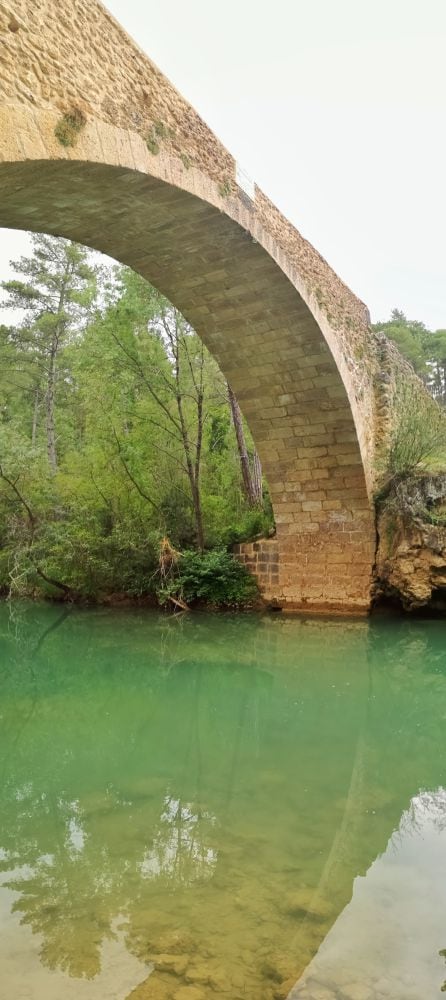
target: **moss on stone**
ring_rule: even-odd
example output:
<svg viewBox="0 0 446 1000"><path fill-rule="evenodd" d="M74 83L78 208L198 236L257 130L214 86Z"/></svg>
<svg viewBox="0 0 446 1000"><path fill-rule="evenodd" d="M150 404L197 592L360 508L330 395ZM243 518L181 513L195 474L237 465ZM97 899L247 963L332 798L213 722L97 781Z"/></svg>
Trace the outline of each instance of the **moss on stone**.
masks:
<svg viewBox="0 0 446 1000"><path fill-rule="evenodd" d="M87 120L83 112L78 108L74 108L65 113L55 126L54 133L61 145L65 147L71 147L75 146L80 133L85 126Z"/></svg>
<svg viewBox="0 0 446 1000"><path fill-rule="evenodd" d="M152 155L156 156L160 153L160 148L159 144L152 133L146 137L146 144L149 151Z"/></svg>
<svg viewBox="0 0 446 1000"><path fill-rule="evenodd" d="M223 182L221 182L218 186L219 193L222 198L225 198L229 196L231 192L231 184L228 178L225 178Z"/></svg>

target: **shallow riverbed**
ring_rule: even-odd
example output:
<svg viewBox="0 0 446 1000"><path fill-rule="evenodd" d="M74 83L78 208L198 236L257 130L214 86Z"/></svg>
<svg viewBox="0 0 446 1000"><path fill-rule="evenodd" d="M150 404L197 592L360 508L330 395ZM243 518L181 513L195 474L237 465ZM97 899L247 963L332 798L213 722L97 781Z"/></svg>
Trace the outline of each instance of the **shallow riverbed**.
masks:
<svg viewBox="0 0 446 1000"><path fill-rule="evenodd" d="M440 621L321 621L251 615L196 615L172 617L156 612L85 610L21 603L0 605L0 995L8 1000L126 1000L213 1000L434 1000L446 978L446 878L446 624Z"/></svg>

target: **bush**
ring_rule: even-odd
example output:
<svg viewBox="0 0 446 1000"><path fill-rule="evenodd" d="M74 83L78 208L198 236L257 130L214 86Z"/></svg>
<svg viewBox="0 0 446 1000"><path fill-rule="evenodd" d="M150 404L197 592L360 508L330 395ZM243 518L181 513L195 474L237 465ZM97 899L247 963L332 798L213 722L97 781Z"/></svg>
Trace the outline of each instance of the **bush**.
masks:
<svg viewBox="0 0 446 1000"><path fill-rule="evenodd" d="M178 598L189 604L200 602L220 606L235 606L246 605L254 600L258 592L257 582L248 572L245 567L228 552L220 550L215 550L202 553L186 550L179 557L171 577L160 590L158 595L161 603L166 603L171 598Z"/></svg>
<svg viewBox="0 0 446 1000"><path fill-rule="evenodd" d="M85 513L83 524L77 519L49 520L37 528L32 544L19 546L13 537L6 546L0 548L0 590L23 596L37 593L53 597L64 593L72 599L96 600L110 594L117 593L137 598L154 594L157 570L158 534L148 533L143 537L132 536L126 530L120 531L117 525L109 535L101 536L97 517Z"/></svg>
<svg viewBox="0 0 446 1000"><path fill-rule="evenodd" d="M446 421L445 414L434 401L428 400L424 406L408 384L401 387L398 401L399 419L391 438L388 460L388 471L391 477L412 474L417 467L431 459L439 449L445 446L446 440Z"/></svg>
<svg viewBox="0 0 446 1000"><path fill-rule="evenodd" d="M273 526L273 519L271 514L260 509L253 509L245 512L240 518L237 523L226 528L222 534L222 540L224 544L229 545L250 540L258 536L268 536Z"/></svg>

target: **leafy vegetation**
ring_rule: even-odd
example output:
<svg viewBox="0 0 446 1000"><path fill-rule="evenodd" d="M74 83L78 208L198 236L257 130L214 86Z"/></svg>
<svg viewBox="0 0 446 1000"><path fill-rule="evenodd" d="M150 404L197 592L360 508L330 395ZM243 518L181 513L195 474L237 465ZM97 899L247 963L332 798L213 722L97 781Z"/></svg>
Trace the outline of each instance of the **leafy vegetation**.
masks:
<svg viewBox="0 0 446 1000"><path fill-rule="evenodd" d="M175 551L186 552L177 584L192 600L207 600L217 603L239 603L250 591L244 572L225 550L232 542L272 529L272 513L256 452L236 402L214 360L184 318L159 292L126 268L101 265L84 249L66 240L36 235L31 255L13 264L17 277L3 284L5 304L19 321L0 327L0 588L4 592L49 594L97 600L116 593L139 597L158 592L166 582L160 575L160 547L166 537Z"/></svg>
<svg viewBox="0 0 446 1000"><path fill-rule="evenodd" d="M394 309L388 322L375 324L374 331L384 333L396 346L425 384L431 395L442 409L429 403L429 396L423 405L409 384L402 380L397 389L398 423L394 426L389 453L386 457L386 468L381 470L384 494L388 491L388 487L393 480L411 476L416 472L440 473L446 469L446 396L446 330L438 330L432 334L422 322L408 320L402 312Z"/></svg>
<svg viewBox="0 0 446 1000"><path fill-rule="evenodd" d="M383 333L396 344L401 353L412 365L417 373L426 384L432 394L442 405L446 405L446 328L432 332L420 321L408 320L403 312L394 308L389 321L376 323L373 328L376 332Z"/></svg>
<svg viewBox="0 0 446 1000"><path fill-rule="evenodd" d="M86 124L86 118L83 112L78 108L74 108L69 112L65 113L55 126L54 133L61 145L65 147L71 147L75 146L80 133Z"/></svg>
<svg viewBox="0 0 446 1000"><path fill-rule="evenodd" d="M419 465L428 463L429 459L437 453L440 448L444 446L446 434L446 420L443 411L431 404L421 408L418 400L414 400L411 386L407 384L401 384L398 400L400 410L398 424L396 424L393 432L388 459L388 466L387 475L392 476L404 474L411 475Z"/></svg>
<svg viewBox="0 0 446 1000"><path fill-rule="evenodd" d="M243 565L237 561L226 550L215 550L205 553L190 551L183 552L174 563L174 570L159 591L161 601L166 602L170 597L188 604L203 603L216 605L233 606L245 605L256 598L258 591L256 582Z"/></svg>

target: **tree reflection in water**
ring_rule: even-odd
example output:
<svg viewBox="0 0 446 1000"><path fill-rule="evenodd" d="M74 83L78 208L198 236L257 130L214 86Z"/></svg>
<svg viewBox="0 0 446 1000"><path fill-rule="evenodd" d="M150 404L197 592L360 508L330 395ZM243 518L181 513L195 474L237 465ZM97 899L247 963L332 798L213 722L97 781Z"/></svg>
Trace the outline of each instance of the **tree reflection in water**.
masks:
<svg viewBox="0 0 446 1000"><path fill-rule="evenodd" d="M18 893L13 909L41 940L41 964L74 977L91 979L100 973L102 945L123 931L128 952L149 963L174 931L187 943L186 965L202 976L205 963L214 995L268 1000L297 981L351 897L353 883L383 851L418 789L437 789L443 778L442 737L446 707L446 684L440 655L443 637L435 622L418 625L307 622L240 616L191 618L176 624L160 615L73 612L58 625L54 609L32 607L16 619L12 632L0 606L0 681L2 694L0 832L2 883Z"/></svg>
<svg viewBox="0 0 446 1000"><path fill-rule="evenodd" d="M206 828L215 824L215 819L211 814L196 812L191 804L185 804L167 794L164 801L164 807L158 826L154 833L153 845L146 853L140 865L140 871L143 877L152 879L161 877L172 882L177 886L182 885L187 886L198 880L206 880L211 878L217 861L217 851L205 844Z"/></svg>

